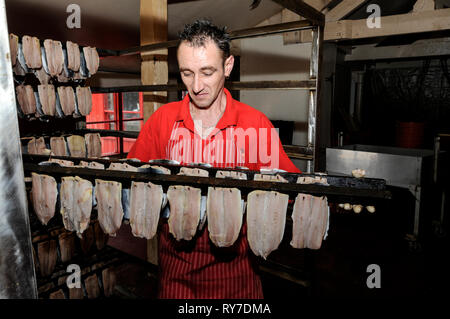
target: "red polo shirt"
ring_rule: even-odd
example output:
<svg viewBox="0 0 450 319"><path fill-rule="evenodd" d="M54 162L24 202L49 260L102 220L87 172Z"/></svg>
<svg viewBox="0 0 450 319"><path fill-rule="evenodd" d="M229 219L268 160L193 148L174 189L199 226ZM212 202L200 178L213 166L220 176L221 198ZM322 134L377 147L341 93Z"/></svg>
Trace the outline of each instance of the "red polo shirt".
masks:
<svg viewBox="0 0 450 319"><path fill-rule="evenodd" d="M271 123L263 113L232 98L228 90L224 89L227 100L226 108L214 131L206 139L202 139L194 132L194 124L189 109L189 95L181 101L167 104L161 107L148 119L129 153L127 158L136 158L146 162L152 159L167 159L178 160L181 164L198 163L209 163L215 167L224 167L245 166L252 170L258 170L262 168L278 168L291 172L300 172L287 156ZM177 242L169 232L166 221L159 233L159 255L160 275L159 298L263 298L260 280L253 267L246 234L247 228L244 221L240 236L232 247L217 248L210 242L206 226L189 242Z"/></svg>

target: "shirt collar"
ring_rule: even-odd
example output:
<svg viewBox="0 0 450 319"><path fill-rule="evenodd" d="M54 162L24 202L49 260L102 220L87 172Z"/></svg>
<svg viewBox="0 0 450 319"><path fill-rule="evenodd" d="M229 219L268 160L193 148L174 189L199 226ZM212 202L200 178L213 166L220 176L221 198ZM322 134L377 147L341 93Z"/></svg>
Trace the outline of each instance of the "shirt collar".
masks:
<svg viewBox="0 0 450 319"><path fill-rule="evenodd" d="M232 97L230 92L224 87L224 92L226 95L226 107L224 113L219 121L216 126L219 130L224 129L228 127L237 125L238 116L236 103ZM176 121L183 121L185 127L194 132L194 124L189 109L189 103L190 99L188 93L182 101L182 106L177 116Z"/></svg>

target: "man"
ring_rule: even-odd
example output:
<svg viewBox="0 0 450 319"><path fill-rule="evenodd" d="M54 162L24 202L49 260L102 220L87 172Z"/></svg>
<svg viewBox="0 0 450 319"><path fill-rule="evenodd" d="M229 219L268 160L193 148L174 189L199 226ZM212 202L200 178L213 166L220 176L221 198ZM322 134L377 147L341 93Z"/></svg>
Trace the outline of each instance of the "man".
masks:
<svg viewBox="0 0 450 319"><path fill-rule="evenodd" d="M169 159L178 161L182 164L197 163L209 163L216 167L228 167L245 166L253 171L263 168L277 168L292 172L300 172L288 158L272 125L265 115L249 106L232 99L229 91L224 88L225 79L229 76L233 68L234 58L230 53L230 39L226 31L215 26L206 20L198 20L192 24L187 25L181 34L177 54L178 62L182 80L189 94L181 101L167 104L159 108L146 122L128 156L145 161L153 159ZM246 234L247 228L244 221L240 236L232 247L217 248L209 240L206 226L188 243L178 243L170 233L166 221L159 232L159 248L160 283L158 297L164 298L263 298L261 283L252 263Z"/></svg>

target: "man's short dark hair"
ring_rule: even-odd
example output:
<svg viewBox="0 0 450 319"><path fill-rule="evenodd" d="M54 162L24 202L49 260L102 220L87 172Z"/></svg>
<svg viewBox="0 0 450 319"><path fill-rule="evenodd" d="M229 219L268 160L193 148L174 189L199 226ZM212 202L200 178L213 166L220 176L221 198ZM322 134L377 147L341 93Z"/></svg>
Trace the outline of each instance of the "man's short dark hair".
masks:
<svg viewBox="0 0 450 319"><path fill-rule="evenodd" d="M189 43L194 46L197 47L205 46L205 42L208 40L213 40L221 51L222 51L224 60L230 56L230 37L226 30L226 27L220 28L213 24L210 20L206 19L198 19L191 24L187 24L182 32L179 33L180 43L184 41L190 42Z"/></svg>

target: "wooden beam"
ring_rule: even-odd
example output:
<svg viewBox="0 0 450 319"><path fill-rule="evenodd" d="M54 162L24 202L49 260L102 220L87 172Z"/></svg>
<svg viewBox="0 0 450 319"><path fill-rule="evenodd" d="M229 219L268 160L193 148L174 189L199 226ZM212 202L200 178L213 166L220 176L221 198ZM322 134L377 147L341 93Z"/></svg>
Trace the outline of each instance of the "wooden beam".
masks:
<svg viewBox="0 0 450 319"><path fill-rule="evenodd" d="M433 0L417 0L413 8L413 12L417 12L434 10L435 8L435 1Z"/></svg>
<svg viewBox="0 0 450 319"><path fill-rule="evenodd" d="M140 44L145 45L157 42L168 41L167 0L140 0ZM167 61L168 49L161 49L160 51L146 52L141 52L142 63L141 64L141 81L143 85L167 84L168 80L168 65ZM157 100L151 97L154 95L158 95L164 98L167 96L167 92L153 92L151 93L144 93L144 104L143 108L144 120L145 122L162 103L154 102L148 102ZM157 251L157 236L152 239L147 241L147 261L153 264L158 264Z"/></svg>
<svg viewBox="0 0 450 319"><path fill-rule="evenodd" d="M328 12L325 16L326 22L336 21L341 19L343 18L358 8L362 5L368 1L366 0L344 0Z"/></svg>
<svg viewBox="0 0 450 319"><path fill-rule="evenodd" d="M450 9L442 9L440 10L427 11L381 17L381 28L368 28L366 19L356 20L345 20L329 23L325 28L325 40L354 39L358 39L407 34L428 32L450 30Z"/></svg>
<svg viewBox="0 0 450 319"><path fill-rule="evenodd" d="M305 31L298 31L283 33L283 42L286 46L286 44L292 44L306 42L311 41L311 32L307 30ZM312 7L318 11L323 13L328 12L326 8L329 4L336 0L304 0L304 2ZM305 18L292 11L287 9L283 9L281 14L281 18L283 23L305 20Z"/></svg>
<svg viewBox="0 0 450 319"><path fill-rule="evenodd" d="M386 47L377 47L373 44L369 45L364 45L358 46L352 50L351 54L347 54L345 57L345 61L371 61L382 60L418 58L431 57L450 56L450 38L445 38L443 39L434 39L420 40L412 44Z"/></svg>
<svg viewBox="0 0 450 319"><path fill-rule="evenodd" d="M167 41L168 37L167 10L167 0L141 0L140 5L140 33L141 37L140 44L143 45ZM160 49L159 51L145 52L141 52L141 81L143 85L167 84L168 79L167 49ZM154 102L144 102L144 121L148 119L161 104ZM166 92L158 93L154 92L149 94L166 96ZM155 100L144 96L144 100Z"/></svg>
<svg viewBox="0 0 450 319"><path fill-rule="evenodd" d="M301 16L308 20L313 24L323 26L325 22L325 18L323 14L308 4L303 1L299 0L271 0Z"/></svg>

